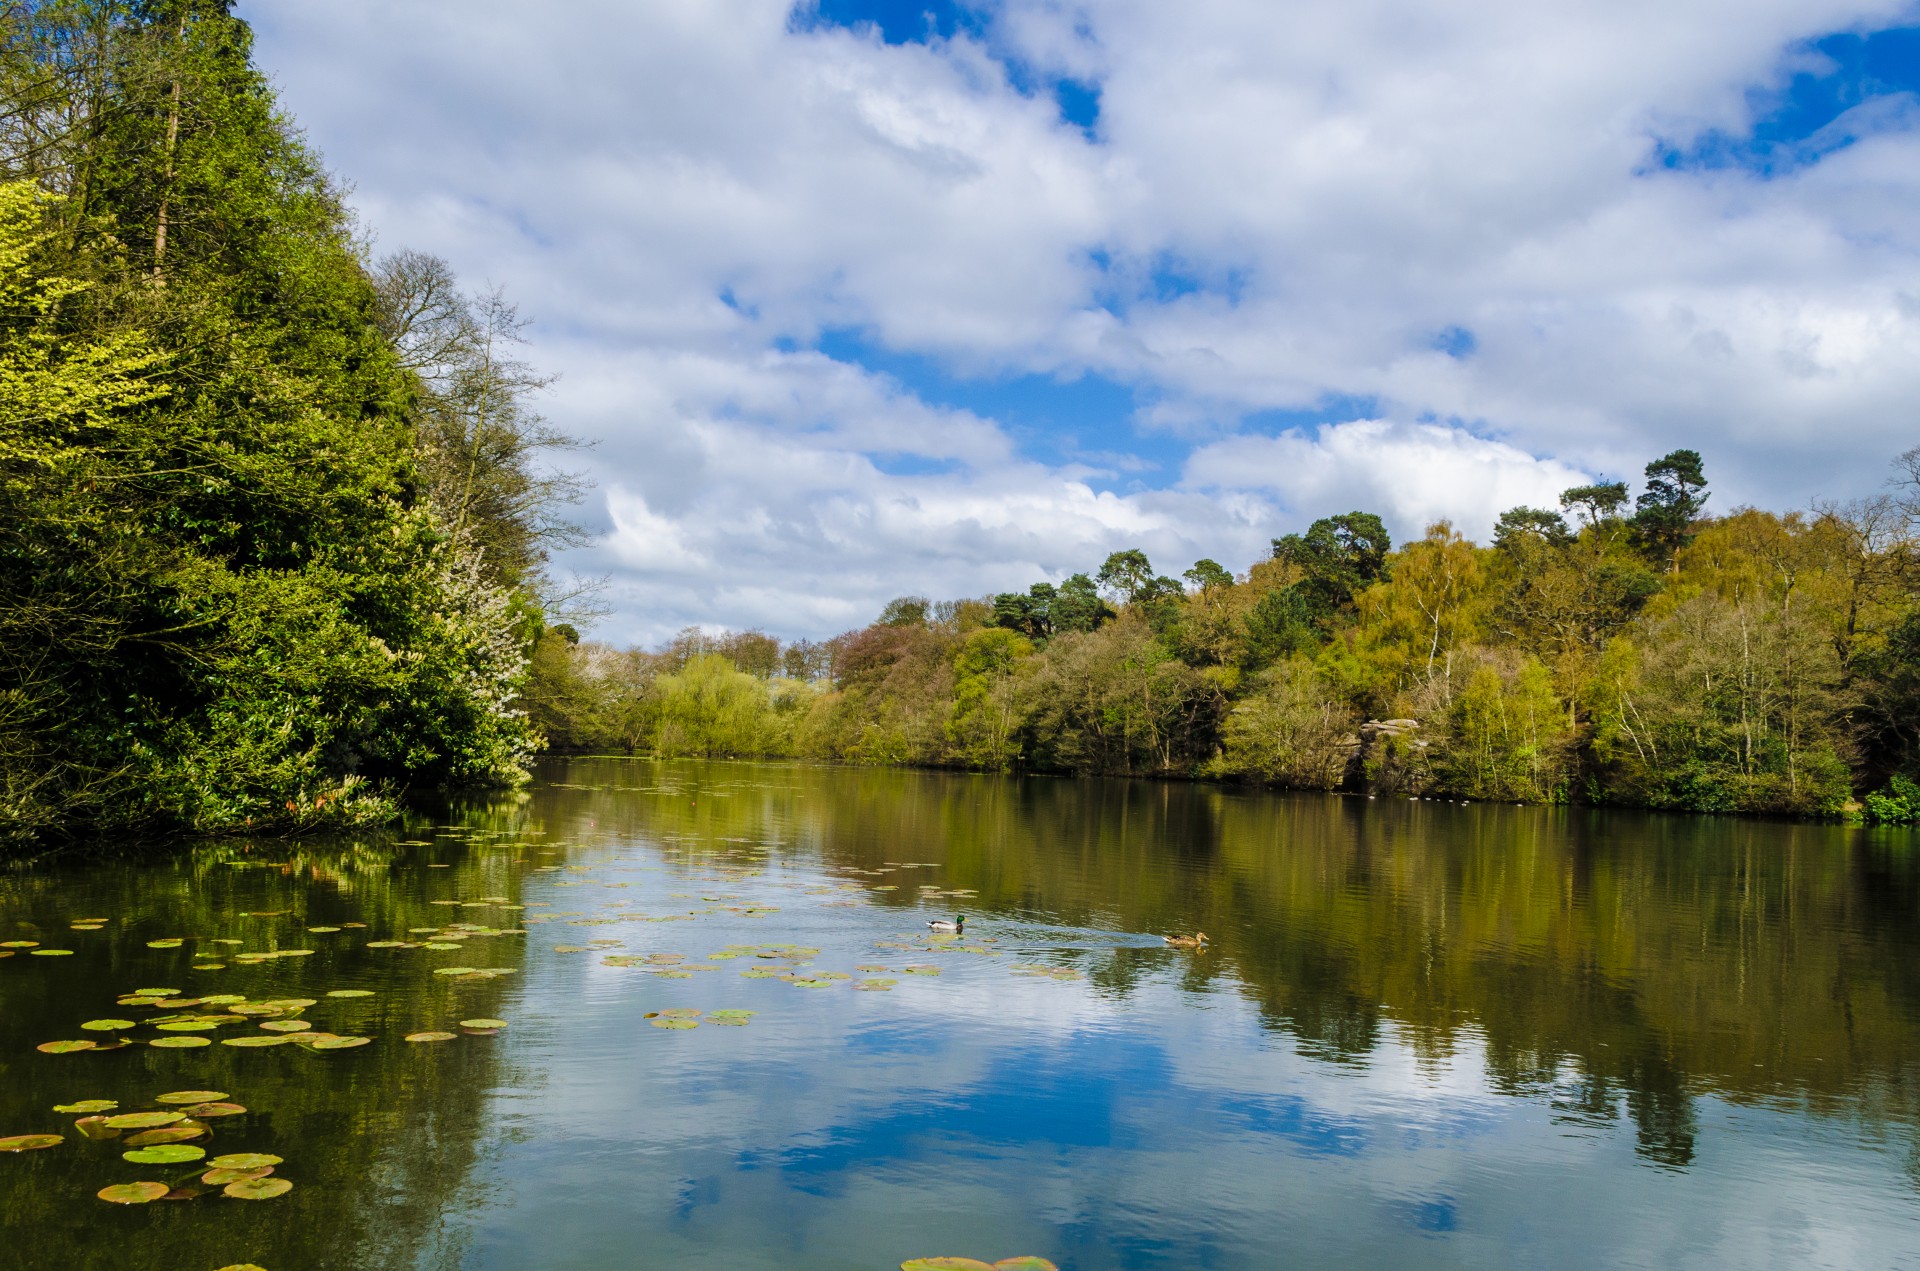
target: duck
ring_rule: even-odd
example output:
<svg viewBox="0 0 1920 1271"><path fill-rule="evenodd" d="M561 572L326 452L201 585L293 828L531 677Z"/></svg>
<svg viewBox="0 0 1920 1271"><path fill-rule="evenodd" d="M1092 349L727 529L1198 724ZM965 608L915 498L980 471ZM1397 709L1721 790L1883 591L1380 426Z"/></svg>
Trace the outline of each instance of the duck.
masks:
<svg viewBox="0 0 1920 1271"><path fill-rule="evenodd" d="M937 932L949 932L957 934L963 934L965 919L964 915L959 915L951 922L943 920L934 920L927 923L928 928Z"/></svg>
<svg viewBox="0 0 1920 1271"><path fill-rule="evenodd" d="M1209 940L1205 932L1198 932L1191 936L1163 936L1164 942L1171 947L1182 948L1204 948Z"/></svg>

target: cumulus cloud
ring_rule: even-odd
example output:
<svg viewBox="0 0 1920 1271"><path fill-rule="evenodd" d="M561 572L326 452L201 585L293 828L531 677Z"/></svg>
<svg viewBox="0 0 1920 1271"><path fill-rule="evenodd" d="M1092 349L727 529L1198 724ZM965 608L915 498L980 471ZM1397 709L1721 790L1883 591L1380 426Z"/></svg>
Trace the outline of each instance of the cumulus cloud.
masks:
<svg viewBox="0 0 1920 1271"><path fill-rule="evenodd" d="M978 34L889 45L874 32L795 23L789 0L410 1L249 0L263 61L384 242L443 253L470 279L504 284L539 321L537 355L563 377L546 406L557 423L594 439L600 542L574 562L615 577L613 638L653 639L689 621L818 635L864 619L898 593L972 594L1095 566L1110 549L1141 545L1169 570L1201 554L1244 566L1272 534L1353 505L1381 510L1402 533L1443 514L1480 533L1504 505L1542 502L1586 475L1627 476L1675 445L1705 452L1722 507L1743 500L1789 504L1875 485L1886 457L1909 445L1920 318L1920 133L1906 99L1876 98L1804 142L1777 174L1664 162L1710 137L1743 135L1759 98L1819 64L1805 40L1897 21L1908 0L1579 0L1565 5L1368 0L1333 6L1263 0L996 0ZM898 370L895 354L961 387L1015 374L1097 375L1138 392L1141 409L1046 453L1120 453L1107 470L1044 461L1031 432ZM1046 85L1053 76L1098 86L1100 115L1090 131L1063 120ZM1275 433L1274 412L1322 412L1327 401L1357 401L1356 418ZM810 352L833 331L856 331L870 356ZM1173 449L1162 480L1123 456Z"/></svg>

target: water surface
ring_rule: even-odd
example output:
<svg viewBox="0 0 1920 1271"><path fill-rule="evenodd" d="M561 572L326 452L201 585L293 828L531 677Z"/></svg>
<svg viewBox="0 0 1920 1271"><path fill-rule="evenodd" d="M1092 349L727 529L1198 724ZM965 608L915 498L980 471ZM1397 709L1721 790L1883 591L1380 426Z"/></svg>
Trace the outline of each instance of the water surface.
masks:
<svg viewBox="0 0 1920 1271"><path fill-rule="evenodd" d="M351 844L219 844L168 859L61 860L0 875L0 940L38 942L0 960L0 1134L65 1133L59 1147L0 1155L1 1265L514 1270L688 1267L883 1271L916 1254L1045 1255L1063 1268L1920 1266L1920 870L1911 836L1833 827L1273 794L1170 784L1023 779L768 765L578 759L550 764L527 794L446 811L402 836ZM293 1191L264 1202L201 1197L119 1207L94 1198L111 1183L191 1183L196 1167L127 1164L122 1142L84 1140L52 1105L99 1098L133 1112L180 1088L223 1091L248 1112L208 1122L207 1153L272 1152ZM153 1019L233 1010L119 1004L142 987L283 1003L316 1031L373 1039L351 1050L226 1045L260 1030L260 1015L169 1034ZM107 1053L41 1054L40 1042L135 1039ZM1159 937L1201 929L1213 938L1204 953L1168 949ZM931 937L926 922L967 913L963 938ZM166 1036L206 1036L206 1047L152 1047ZM508 1022L496 1036L459 1027L485 1017ZM655 1026L691 1009L698 1027Z"/></svg>

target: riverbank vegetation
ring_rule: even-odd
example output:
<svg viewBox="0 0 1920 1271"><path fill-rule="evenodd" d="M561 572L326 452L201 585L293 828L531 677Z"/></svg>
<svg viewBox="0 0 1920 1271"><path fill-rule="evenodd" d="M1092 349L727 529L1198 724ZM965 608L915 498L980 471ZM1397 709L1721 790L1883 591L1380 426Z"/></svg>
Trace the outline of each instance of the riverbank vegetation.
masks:
<svg viewBox="0 0 1920 1271"><path fill-rule="evenodd" d="M999 596L955 601L894 600L873 624L820 643L689 630L660 651L621 650L551 630L536 644L528 704L557 747L686 755L795 756L858 762L1092 774L1148 774L1534 803L1596 802L1696 811L1913 819L1920 813L1915 724L1920 718L1920 609L1915 596L1915 527L1920 524L1920 454L1905 455L1887 496L1784 515L1745 507L1712 516L1702 457L1681 449L1647 464L1639 491L1617 480L1566 490L1556 508L1512 508L1483 545L1442 522L1395 546L1378 516L1358 511L1320 519L1238 574L1205 559L1171 579L1138 551L1116 552L1095 570Z"/></svg>
<svg viewBox="0 0 1920 1271"><path fill-rule="evenodd" d="M384 818L399 787L511 782L539 738L516 705L528 648L543 624L545 551L569 532L557 515L575 491L543 468L541 454L561 442L528 408L540 379L511 357L519 319L500 297L466 295L442 262L406 252L375 263L336 186L250 62L250 33L221 0L49 0L0 10L0 840L286 828Z"/></svg>

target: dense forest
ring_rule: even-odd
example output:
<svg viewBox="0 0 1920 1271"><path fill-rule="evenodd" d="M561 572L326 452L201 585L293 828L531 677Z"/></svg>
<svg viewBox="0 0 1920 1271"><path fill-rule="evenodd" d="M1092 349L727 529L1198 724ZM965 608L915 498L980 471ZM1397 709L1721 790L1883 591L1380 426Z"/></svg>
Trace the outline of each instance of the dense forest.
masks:
<svg viewBox="0 0 1920 1271"><path fill-rule="evenodd" d="M387 817L398 789L513 781L539 740L516 699L551 597L541 562L571 532L559 516L576 490L540 460L561 439L528 408L542 381L513 356L521 323L501 297L464 293L444 262L407 251L376 259L334 184L250 61L250 32L222 0L45 0L0 6L0 845L63 835L122 836L350 823Z"/></svg>
<svg viewBox="0 0 1920 1271"><path fill-rule="evenodd" d="M1114 552L1097 570L1019 592L959 601L893 600L873 624L820 643L689 630L656 653L583 642L565 625L545 632L534 649L528 708L556 747L681 755L798 756L868 763L1234 779L1294 787L1542 803L1593 802L1712 812L1858 817L1903 824L1920 815L1915 742L1920 717L1919 450L1902 457L1885 496L1782 515L1743 507L1712 516L1702 456L1679 449L1646 465L1640 491L1613 480L1565 490L1556 509L1519 507L1502 514L1490 545L1475 545L1444 521L1396 547L1378 515L1351 511L1274 540L1271 554L1238 575L1208 559L1170 579L1137 550Z"/></svg>

